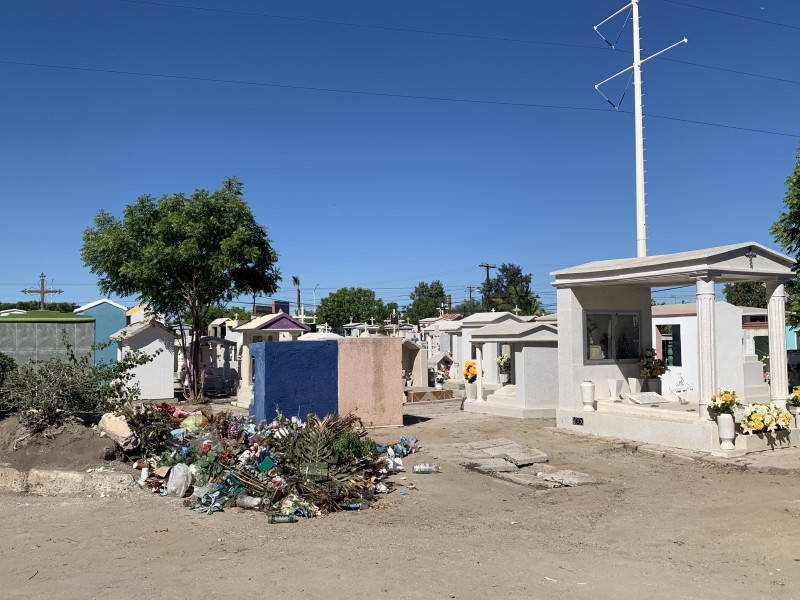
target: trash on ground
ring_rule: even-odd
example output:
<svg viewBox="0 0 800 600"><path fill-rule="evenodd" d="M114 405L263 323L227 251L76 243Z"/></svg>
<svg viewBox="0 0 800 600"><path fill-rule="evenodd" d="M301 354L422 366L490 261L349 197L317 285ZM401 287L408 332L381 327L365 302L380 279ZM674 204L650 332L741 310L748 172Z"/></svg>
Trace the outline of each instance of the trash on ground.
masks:
<svg viewBox="0 0 800 600"><path fill-rule="evenodd" d="M209 406L191 413L165 402L155 406L129 407L117 414L104 415L105 431L132 453L142 457L134 463L135 470L140 472L139 485L161 495L183 498L186 508L209 515L232 507L269 513L269 523L290 523L338 510L362 510L370 507L380 495L393 492L393 485L388 479L393 473L404 470L402 458L419 450L417 439L403 437L395 444L379 446L369 438L358 417L330 415L322 418L310 413L305 421L296 416L288 417L279 414L271 421L256 422L252 417L235 416L225 411L213 414ZM420 472L434 472L436 465L426 465L430 470Z"/></svg>

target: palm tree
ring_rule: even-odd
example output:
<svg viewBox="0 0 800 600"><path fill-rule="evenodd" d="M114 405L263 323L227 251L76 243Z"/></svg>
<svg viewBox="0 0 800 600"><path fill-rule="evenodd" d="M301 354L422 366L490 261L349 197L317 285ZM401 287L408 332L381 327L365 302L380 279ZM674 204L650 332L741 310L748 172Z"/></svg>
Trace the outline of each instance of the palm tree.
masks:
<svg viewBox="0 0 800 600"><path fill-rule="evenodd" d="M298 276L292 276L292 283L297 289L297 302L296 315L300 315L301 311L301 297L300 280Z"/></svg>

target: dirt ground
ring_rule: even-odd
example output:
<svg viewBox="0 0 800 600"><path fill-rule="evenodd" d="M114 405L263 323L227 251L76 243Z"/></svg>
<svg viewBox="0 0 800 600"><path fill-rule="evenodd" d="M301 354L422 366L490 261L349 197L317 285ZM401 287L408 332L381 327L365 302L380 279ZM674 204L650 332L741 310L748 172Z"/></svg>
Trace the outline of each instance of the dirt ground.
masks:
<svg viewBox="0 0 800 600"><path fill-rule="evenodd" d="M2 496L0 552L0 598L210 598L214 597L443 599L530 598L581 599L800 598L800 476L774 475L727 469L708 463L689 463L632 452L615 443L555 432L552 421L504 419L420 406L427 418L400 429L378 429L371 434L380 442L394 442L402 435L416 436L425 449L405 462L437 462L443 472L429 475L403 475L419 489L387 495L374 509L337 514L293 524L270 525L263 514L233 509L207 516L183 508L181 501L139 492L120 498L43 498L28 496ZM537 491L459 467L452 444L502 437L547 452L553 466L586 472L603 481L597 485Z"/></svg>
<svg viewBox="0 0 800 600"><path fill-rule="evenodd" d="M13 415L0 420L0 465L22 470L33 468L61 468L78 470L110 464L117 457L116 444L108 438L95 435L90 431L91 421L84 423L80 420L72 417L57 427L51 428L46 433L29 434L17 416Z"/></svg>

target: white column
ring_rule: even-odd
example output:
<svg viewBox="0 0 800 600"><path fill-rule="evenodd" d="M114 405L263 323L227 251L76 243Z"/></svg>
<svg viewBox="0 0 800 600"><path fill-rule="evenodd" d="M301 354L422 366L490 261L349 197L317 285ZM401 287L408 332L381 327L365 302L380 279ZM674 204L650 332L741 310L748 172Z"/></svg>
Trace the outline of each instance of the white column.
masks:
<svg viewBox="0 0 800 600"><path fill-rule="evenodd" d="M697 316L698 323L699 393L698 419L708 419L708 404L711 397L716 391L715 346L715 283L713 278L698 279L696 286Z"/></svg>
<svg viewBox="0 0 800 600"><path fill-rule="evenodd" d="M482 348L482 344L475 344L476 352L477 384L477 400L483 400L483 381Z"/></svg>
<svg viewBox="0 0 800 600"><path fill-rule="evenodd" d="M784 401L788 394L788 379L785 320L785 304L787 298L784 285L776 282L766 282L766 288L768 303L768 313L770 369L771 401L780 403Z"/></svg>

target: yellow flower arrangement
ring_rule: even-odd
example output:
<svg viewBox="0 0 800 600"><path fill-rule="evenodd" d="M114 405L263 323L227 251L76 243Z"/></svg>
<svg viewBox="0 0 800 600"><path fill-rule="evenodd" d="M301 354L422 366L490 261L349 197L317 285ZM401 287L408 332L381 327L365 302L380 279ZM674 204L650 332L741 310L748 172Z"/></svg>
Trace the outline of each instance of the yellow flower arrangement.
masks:
<svg viewBox="0 0 800 600"><path fill-rule="evenodd" d="M463 375L465 379L468 383L474 383L477 377L477 369L475 361L469 360L470 361L465 361L463 369Z"/></svg>
<svg viewBox="0 0 800 600"><path fill-rule="evenodd" d="M794 387L792 392L789 396L787 400L790 406L795 406L800 407L800 387Z"/></svg>
<svg viewBox="0 0 800 600"><path fill-rule="evenodd" d="M665 361L656 357L656 350L653 348L649 348L644 351L644 356L638 363L641 377L647 379L658 379L669 370Z"/></svg>
<svg viewBox="0 0 800 600"><path fill-rule="evenodd" d="M735 407L740 404L736 392L732 389L726 388L718 389L718 392L712 395L709 405L709 412L716 414L733 414Z"/></svg>
<svg viewBox="0 0 800 600"><path fill-rule="evenodd" d="M754 432L773 432L780 429L788 429L794 417L786 409L779 407L774 403L755 403L745 407L741 425L743 433L748 435Z"/></svg>

